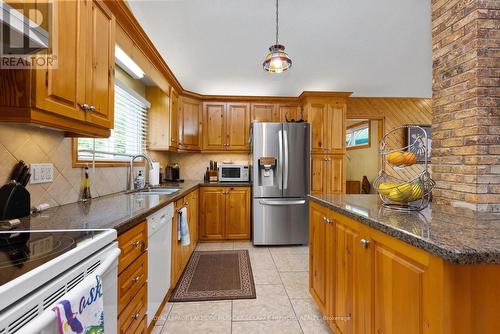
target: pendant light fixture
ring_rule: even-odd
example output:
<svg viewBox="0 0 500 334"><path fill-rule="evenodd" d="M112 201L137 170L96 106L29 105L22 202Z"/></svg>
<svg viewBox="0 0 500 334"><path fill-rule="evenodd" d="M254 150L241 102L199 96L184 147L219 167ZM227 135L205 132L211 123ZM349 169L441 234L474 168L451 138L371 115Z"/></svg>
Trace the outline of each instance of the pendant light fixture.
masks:
<svg viewBox="0 0 500 334"><path fill-rule="evenodd" d="M279 43L279 7L278 0L276 0L276 40L275 44L271 46L263 64L264 70L274 73L280 73L289 69L292 65L292 61L284 50L285 50L285 47Z"/></svg>

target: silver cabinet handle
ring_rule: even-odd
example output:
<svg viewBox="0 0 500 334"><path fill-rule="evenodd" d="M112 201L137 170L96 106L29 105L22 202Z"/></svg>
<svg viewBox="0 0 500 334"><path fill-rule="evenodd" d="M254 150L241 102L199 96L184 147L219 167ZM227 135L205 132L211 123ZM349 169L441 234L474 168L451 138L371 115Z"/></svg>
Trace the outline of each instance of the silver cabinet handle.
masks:
<svg viewBox="0 0 500 334"><path fill-rule="evenodd" d="M96 111L96 107L92 105L89 107L89 111L91 112L95 112Z"/></svg>
<svg viewBox="0 0 500 334"><path fill-rule="evenodd" d="M135 313L132 317L133 320L138 320L140 318L140 314L139 313Z"/></svg>
<svg viewBox="0 0 500 334"><path fill-rule="evenodd" d="M138 283L140 280L140 276L137 276L133 278L132 281L134 283Z"/></svg>
<svg viewBox="0 0 500 334"><path fill-rule="evenodd" d="M134 248L138 248L142 247L143 243L142 241L136 241L132 243L132 245Z"/></svg>
<svg viewBox="0 0 500 334"><path fill-rule="evenodd" d="M323 223L326 223L327 219L325 216L324 216L322 220L323 220Z"/></svg>
<svg viewBox="0 0 500 334"><path fill-rule="evenodd" d="M361 239L360 242L361 246L364 248L368 248L368 247L370 243L370 241L365 239Z"/></svg>
<svg viewBox="0 0 500 334"><path fill-rule="evenodd" d="M278 206L298 205L302 205L306 203L306 201L305 200L287 201L282 201L264 200L260 200L259 203L263 205Z"/></svg>
<svg viewBox="0 0 500 334"><path fill-rule="evenodd" d="M80 108L84 111L88 111L90 108L91 107L87 104L86 103L82 104L78 104Z"/></svg>

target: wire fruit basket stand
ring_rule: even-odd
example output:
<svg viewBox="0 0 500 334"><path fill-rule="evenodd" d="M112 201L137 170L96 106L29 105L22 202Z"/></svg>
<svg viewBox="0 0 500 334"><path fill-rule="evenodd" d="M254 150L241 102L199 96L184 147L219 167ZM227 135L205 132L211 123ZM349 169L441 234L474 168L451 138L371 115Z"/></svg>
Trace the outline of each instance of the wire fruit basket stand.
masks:
<svg viewBox="0 0 500 334"><path fill-rule="evenodd" d="M426 131L419 126L413 125L406 125L394 129L385 134L381 142L380 151L382 166L379 176L374 182L374 186L383 202L383 207L401 211L419 211L427 207L431 198L431 192L435 184L430 175L429 170L429 142ZM409 129L413 130L407 146L400 147L390 143L400 143L400 140L402 131L410 132ZM418 157L423 164L416 166Z"/></svg>

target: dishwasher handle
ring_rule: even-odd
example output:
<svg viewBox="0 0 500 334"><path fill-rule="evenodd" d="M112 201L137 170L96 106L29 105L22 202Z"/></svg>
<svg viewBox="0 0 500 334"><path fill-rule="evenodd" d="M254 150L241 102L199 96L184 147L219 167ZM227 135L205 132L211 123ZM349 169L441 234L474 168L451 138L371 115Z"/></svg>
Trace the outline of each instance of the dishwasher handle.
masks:
<svg viewBox="0 0 500 334"><path fill-rule="evenodd" d="M287 201L269 200L260 200L259 202L261 205L278 206L300 205L302 205L306 203L306 200L297 200Z"/></svg>

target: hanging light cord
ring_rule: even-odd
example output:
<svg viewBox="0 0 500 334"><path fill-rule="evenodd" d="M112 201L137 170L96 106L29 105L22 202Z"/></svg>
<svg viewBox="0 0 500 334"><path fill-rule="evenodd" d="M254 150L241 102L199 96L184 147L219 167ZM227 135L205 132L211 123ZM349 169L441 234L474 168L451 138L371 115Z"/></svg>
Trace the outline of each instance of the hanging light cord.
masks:
<svg viewBox="0 0 500 334"><path fill-rule="evenodd" d="M279 6L278 4L279 0L276 0L276 45L278 45L279 37Z"/></svg>

